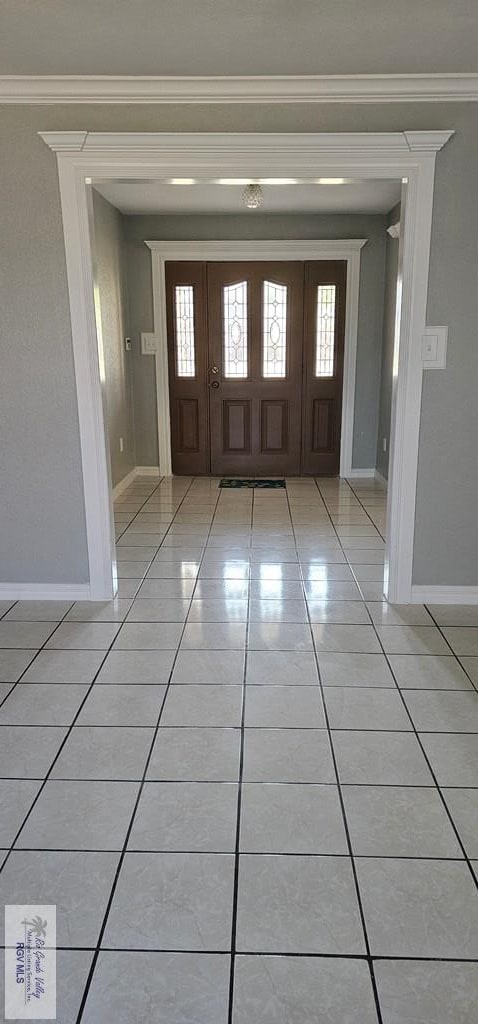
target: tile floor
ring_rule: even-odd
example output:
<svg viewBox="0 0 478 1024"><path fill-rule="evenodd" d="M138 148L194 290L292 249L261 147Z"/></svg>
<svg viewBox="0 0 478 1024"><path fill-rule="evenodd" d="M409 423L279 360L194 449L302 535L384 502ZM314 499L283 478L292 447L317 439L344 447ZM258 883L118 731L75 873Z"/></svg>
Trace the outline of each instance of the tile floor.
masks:
<svg viewBox="0 0 478 1024"><path fill-rule="evenodd" d="M386 494L372 481L288 480L286 490L219 490L215 479L138 479L116 504L119 587L117 600L107 604L22 602L0 606L0 902L55 903L58 907L58 1024L256 1024L475 1024L478 1017L478 608L391 607L381 600Z"/></svg>

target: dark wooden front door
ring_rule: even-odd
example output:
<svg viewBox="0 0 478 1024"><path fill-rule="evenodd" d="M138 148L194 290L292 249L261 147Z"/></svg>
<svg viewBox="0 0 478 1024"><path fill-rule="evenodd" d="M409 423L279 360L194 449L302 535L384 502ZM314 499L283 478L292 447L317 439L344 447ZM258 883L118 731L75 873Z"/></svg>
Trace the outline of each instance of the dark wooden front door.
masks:
<svg viewBox="0 0 478 1024"><path fill-rule="evenodd" d="M166 265L166 279L173 472L178 474L289 475L304 473L331 475L338 473L343 359L346 263L290 263L288 262L171 263Z"/></svg>
<svg viewBox="0 0 478 1024"><path fill-rule="evenodd" d="M212 263L208 267L208 304L210 371L209 377L210 407L211 468L212 474L275 475L296 475L300 473L302 344L303 322L303 273L301 263Z"/></svg>

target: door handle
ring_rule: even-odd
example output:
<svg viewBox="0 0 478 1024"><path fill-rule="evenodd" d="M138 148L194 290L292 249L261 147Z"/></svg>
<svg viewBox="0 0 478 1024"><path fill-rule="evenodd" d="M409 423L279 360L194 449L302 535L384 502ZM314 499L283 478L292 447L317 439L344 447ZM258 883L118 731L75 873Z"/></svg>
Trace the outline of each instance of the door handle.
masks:
<svg viewBox="0 0 478 1024"><path fill-rule="evenodd" d="M219 382L217 381L213 381L210 385L210 387L215 389L219 388Z"/></svg>
<svg viewBox="0 0 478 1024"><path fill-rule="evenodd" d="M215 365L211 367L209 372L213 374L218 374L219 370L219 368Z"/></svg>

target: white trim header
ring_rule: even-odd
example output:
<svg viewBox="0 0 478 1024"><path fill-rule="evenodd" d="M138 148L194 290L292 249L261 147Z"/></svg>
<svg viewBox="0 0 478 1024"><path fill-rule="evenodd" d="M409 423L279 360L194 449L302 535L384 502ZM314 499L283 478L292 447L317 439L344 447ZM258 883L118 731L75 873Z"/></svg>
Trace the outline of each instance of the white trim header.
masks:
<svg viewBox="0 0 478 1024"><path fill-rule="evenodd" d="M478 101L478 73L436 74L323 75L219 76L104 76L100 75L16 76L0 76L0 103L8 104L281 104L354 103L464 102Z"/></svg>
<svg viewBox="0 0 478 1024"><path fill-rule="evenodd" d="M171 162L185 160L194 151L195 166L209 170L215 167L215 161L227 157L238 160L246 153L249 162L266 154L268 159L276 157L282 164L295 163L307 157L314 161L319 157L343 158L358 157L407 155L411 152L421 155L440 151L455 132L448 130L408 131L383 133L269 133L265 136L258 133L159 133L66 131L38 133L48 147L58 153L80 153L93 157L111 157L127 153L132 157L168 157Z"/></svg>
<svg viewBox="0 0 478 1024"><path fill-rule="evenodd" d="M233 260L238 261L296 260L345 259L349 258L351 253L361 250L368 240L360 239L339 239L323 240L319 239L297 240L253 240L185 241L145 240L145 243L151 251L158 251L168 261L204 260L208 262Z"/></svg>

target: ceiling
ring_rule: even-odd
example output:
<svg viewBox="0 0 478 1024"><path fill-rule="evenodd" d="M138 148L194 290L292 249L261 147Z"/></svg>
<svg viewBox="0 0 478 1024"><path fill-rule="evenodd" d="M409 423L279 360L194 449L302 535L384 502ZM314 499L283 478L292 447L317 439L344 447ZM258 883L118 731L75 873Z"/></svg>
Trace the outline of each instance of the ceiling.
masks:
<svg viewBox="0 0 478 1024"><path fill-rule="evenodd" d="M476 68L478 6L475 0L359 0L241 0L112 0L1 0L0 66L3 74L202 75L340 74L470 72Z"/></svg>
<svg viewBox="0 0 478 1024"><path fill-rule="evenodd" d="M241 198L244 185L223 185L208 183L189 185L176 185L155 181L139 182L110 182L94 186L101 194L124 214L242 214L252 217L255 211L246 209ZM339 184L315 184L263 185L263 199L259 213L285 214L301 213L386 213L399 201L401 185L398 181L374 181Z"/></svg>

